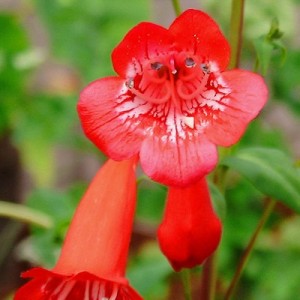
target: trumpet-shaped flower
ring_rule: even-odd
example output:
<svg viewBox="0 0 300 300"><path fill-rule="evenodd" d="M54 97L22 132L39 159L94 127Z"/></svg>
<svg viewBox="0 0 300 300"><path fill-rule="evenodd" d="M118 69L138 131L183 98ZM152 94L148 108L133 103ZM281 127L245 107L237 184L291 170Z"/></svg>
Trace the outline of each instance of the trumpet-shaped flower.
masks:
<svg viewBox="0 0 300 300"><path fill-rule="evenodd" d="M40 268L35 268L23 273L23 278L33 278L17 291L14 300L21 300L138 300L142 299L129 285L125 275L125 270L135 207L136 190L134 168L135 170L135 159L119 162L109 160L96 175L80 203L76 211L65 240L60 257L56 265L51 271Z"/></svg>
<svg viewBox="0 0 300 300"><path fill-rule="evenodd" d="M212 170L217 162L217 153L216 146L230 146L238 141L244 132L249 122L256 117L266 102L268 93L263 78L251 72L237 69L226 71L230 56L230 47L218 26L208 15L200 11L190 9L181 14L168 29L152 23L145 22L139 24L130 31L112 53L113 67L118 75L97 80L93 82L82 91L78 105L78 110L85 134L107 155L116 160L127 159L139 153L141 165L146 174L158 182L172 186L186 186L195 182Z"/></svg>
<svg viewBox="0 0 300 300"><path fill-rule="evenodd" d="M164 218L158 230L158 240L162 251L168 259L175 270L178 271L182 268L190 268L203 263L216 249L221 239L222 227L221 223L213 209L207 184L204 177L201 180L194 184L185 188L169 188Z"/></svg>

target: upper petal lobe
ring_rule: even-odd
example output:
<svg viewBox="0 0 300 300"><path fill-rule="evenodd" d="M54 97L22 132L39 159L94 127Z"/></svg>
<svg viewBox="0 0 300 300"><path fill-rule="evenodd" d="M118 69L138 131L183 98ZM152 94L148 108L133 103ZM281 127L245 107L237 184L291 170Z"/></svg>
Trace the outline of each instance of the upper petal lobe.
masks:
<svg viewBox="0 0 300 300"><path fill-rule="evenodd" d="M216 22L207 14L201 11L190 9L180 15L170 26L169 31L175 37L176 45L185 51L189 51L203 59L203 61L207 61L215 63L220 71L226 69L230 58L230 48L229 44L225 38Z"/></svg>
<svg viewBox="0 0 300 300"><path fill-rule="evenodd" d="M143 62L149 60L155 62L158 56L168 55L173 43L173 39L166 28L152 23L143 22L131 29L117 47L113 50L112 57L113 65L116 72L123 78L134 77L136 73L141 73L143 70Z"/></svg>

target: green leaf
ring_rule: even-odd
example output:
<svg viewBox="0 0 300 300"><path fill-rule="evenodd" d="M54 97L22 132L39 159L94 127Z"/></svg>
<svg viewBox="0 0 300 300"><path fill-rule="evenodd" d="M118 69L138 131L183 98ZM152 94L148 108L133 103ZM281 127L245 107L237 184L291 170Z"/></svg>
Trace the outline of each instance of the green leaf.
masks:
<svg viewBox="0 0 300 300"><path fill-rule="evenodd" d="M84 185L74 185L64 192L59 192L49 189L41 189L35 190L27 200L27 207L48 215L52 217L54 222L54 226L47 230L36 226L31 226L31 234L29 238L29 243L33 250L35 263L47 267L52 267L56 261L68 227L71 219L79 200L84 192Z"/></svg>
<svg viewBox="0 0 300 300"><path fill-rule="evenodd" d="M164 207L167 193L167 189L163 186L156 183L150 180L142 180L139 184L138 193L138 197L137 210L136 214L138 219L142 221L146 221L155 224L159 223L161 221Z"/></svg>
<svg viewBox="0 0 300 300"><path fill-rule="evenodd" d="M279 23L277 19L273 19L271 23L270 29L268 33L258 38L253 41L254 45L257 55L257 66L260 71L262 75L266 75L267 71L268 70L273 53L274 50L280 50L281 54L280 60L282 65L286 58L286 49L281 40L283 33L279 28Z"/></svg>
<svg viewBox="0 0 300 300"><path fill-rule="evenodd" d="M212 200L213 204L213 206L217 214L220 218L222 220L224 220L226 216L226 203L224 195L223 195L219 189L213 182L209 182L209 187Z"/></svg>
<svg viewBox="0 0 300 300"><path fill-rule="evenodd" d="M24 53L24 51L30 51L29 44L25 30L19 21L17 16L12 13L1 12L0 15L0 26L1 30L0 47L0 123L0 134L11 129L14 119L15 112L22 108L24 109L24 104L22 101L24 98L25 85L28 75L24 70L20 70L15 63L18 57ZM23 106L21 106L21 101Z"/></svg>
<svg viewBox="0 0 300 300"><path fill-rule="evenodd" d="M46 228L50 228L53 227L53 220L51 216L52 215L47 214L35 209L31 208L28 207L22 204L13 203L6 201L0 201L0 216L2 217L6 217L10 218L24 222L34 224L38 226Z"/></svg>
<svg viewBox="0 0 300 300"><path fill-rule="evenodd" d="M133 287L137 289L139 293L143 295L144 299L149 299L153 300L160 299L166 299L167 294L168 290L167 289L166 280L169 275L173 273L173 271L170 265L157 246L156 242L150 242L145 244L138 255L139 256L135 256L134 262L129 266L127 274Z"/></svg>
<svg viewBox="0 0 300 300"><path fill-rule="evenodd" d="M264 148L249 148L238 151L234 156L227 157L220 163L235 170L245 177L262 193L285 204L298 213L300 213L300 175L299 170L293 164L290 158L285 154L279 150Z"/></svg>
<svg viewBox="0 0 300 300"><path fill-rule="evenodd" d="M297 49L289 49L289 52L286 61L284 65L280 70L280 72L276 71L269 73L273 77L271 82L272 86L272 90L274 91L274 95L273 99L280 102L286 106L289 106L290 110L298 116L300 115L300 103L299 99L300 81L300 51Z"/></svg>
<svg viewBox="0 0 300 300"><path fill-rule="evenodd" d="M17 16L13 14L9 13L0 13L0 19L1 37L0 50L4 51L7 53L16 53L26 49L28 45L28 40L24 29L19 21Z"/></svg>
<svg viewBox="0 0 300 300"><path fill-rule="evenodd" d="M273 46L269 41L264 38L266 37L261 37L253 41L254 45L257 55L258 65L262 75L265 75L267 72L270 62L272 55L273 50Z"/></svg>
<svg viewBox="0 0 300 300"><path fill-rule="evenodd" d="M274 18L271 23L270 31L269 32L266 37L267 37L267 39L271 41L280 39L283 35L283 33L279 28L279 22L277 18Z"/></svg>
<svg viewBox="0 0 300 300"><path fill-rule="evenodd" d="M50 187L54 183L55 177L54 148L58 143L65 145L71 142L76 133L72 133L71 126L77 122L77 116L74 96L66 97L53 95L37 94L26 100L26 109L16 109L15 114L15 121L13 129L13 138L15 143L18 147L21 154L22 162L28 170L33 179L35 184L39 187Z"/></svg>

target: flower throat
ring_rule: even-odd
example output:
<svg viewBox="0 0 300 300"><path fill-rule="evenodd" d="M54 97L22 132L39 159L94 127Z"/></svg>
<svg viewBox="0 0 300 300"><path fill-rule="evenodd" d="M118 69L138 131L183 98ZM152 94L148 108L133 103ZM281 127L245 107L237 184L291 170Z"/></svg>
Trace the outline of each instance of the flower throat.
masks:
<svg viewBox="0 0 300 300"><path fill-rule="evenodd" d="M184 58L179 57L176 61L172 58L165 63L158 60L153 62L148 62L142 66L140 63L140 71L136 72L136 76L127 80L126 85L132 93L141 99L154 104L163 104L169 101L173 102L177 108L181 108L181 102L184 101L199 98L204 91L208 82L210 71L209 65L206 63L200 63L194 58L187 56Z"/></svg>

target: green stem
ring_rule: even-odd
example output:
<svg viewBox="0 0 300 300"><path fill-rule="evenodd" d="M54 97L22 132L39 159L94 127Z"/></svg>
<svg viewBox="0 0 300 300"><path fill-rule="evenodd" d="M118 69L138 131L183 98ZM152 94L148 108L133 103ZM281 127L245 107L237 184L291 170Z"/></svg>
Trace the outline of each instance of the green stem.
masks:
<svg viewBox="0 0 300 300"><path fill-rule="evenodd" d="M184 290L184 294L185 300L190 300L192 299L191 290L191 285L190 270L188 269L183 269L185 270L181 271L181 277L183 285Z"/></svg>
<svg viewBox="0 0 300 300"><path fill-rule="evenodd" d="M230 69L239 67L240 56L242 44L243 18L244 20L244 4L245 0L232 0L231 15L230 30L230 34L229 39L231 47L231 59L229 67Z"/></svg>
<svg viewBox="0 0 300 300"><path fill-rule="evenodd" d="M207 259L203 266L201 281L201 295L200 300L212 300L215 298L217 278L217 251ZM225 193L225 184L227 172L227 168L222 167L224 166L220 166L213 172L213 181L215 185L219 188L220 192ZM223 148L223 156L228 155L230 150L229 148Z"/></svg>
<svg viewBox="0 0 300 300"><path fill-rule="evenodd" d="M1 247L0 248L0 268L2 265L11 251L12 251L14 244L16 241L23 227L23 224L12 221L9 221L2 230L0 234Z"/></svg>
<svg viewBox="0 0 300 300"><path fill-rule="evenodd" d="M231 56L230 68L234 68L238 67L240 56L242 41L243 15L244 17L244 0L232 0L231 21L230 28L230 32ZM206 260L206 262L203 267L202 283L201 290L201 300L213 300L215 297L216 286L217 276L217 270L216 253ZM215 184L223 190L223 186L226 174L226 170L223 170L215 174Z"/></svg>
<svg viewBox="0 0 300 300"><path fill-rule="evenodd" d="M172 0L173 7L177 16L179 16L181 13L181 9L180 5L179 0Z"/></svg>
<svg viewBox="0 0 300 300"><path fill-rule="evenodd" d="M203 266L202 276L201 291L201 300L213 300L215 297L215 293L217 277L217 267L216 269L217 263L217 253L216 251L213 255L208 258Z"/></svg>
<svg viewBox="0 0 300 300"><path fill-rule="evenodd" d="M239 263L233 278L227 291L224 300L229 300L233 293L237 284L246 265L254 248L254 246L257 240L258 236L269 217L275 205L276 201L271 199L268 199L262 216L249 242Z"/></svg>
<svg viewBox="0 0 300 300"><path fill-rule="evenodd" d="M18 204L5 201L0 201L0 216L2 217L6 217L18 220L23 222L30 223L46 228L51 228L53 225L53 221L51 217L50 216L39 211L25 206L21 204Z"/></svg>

